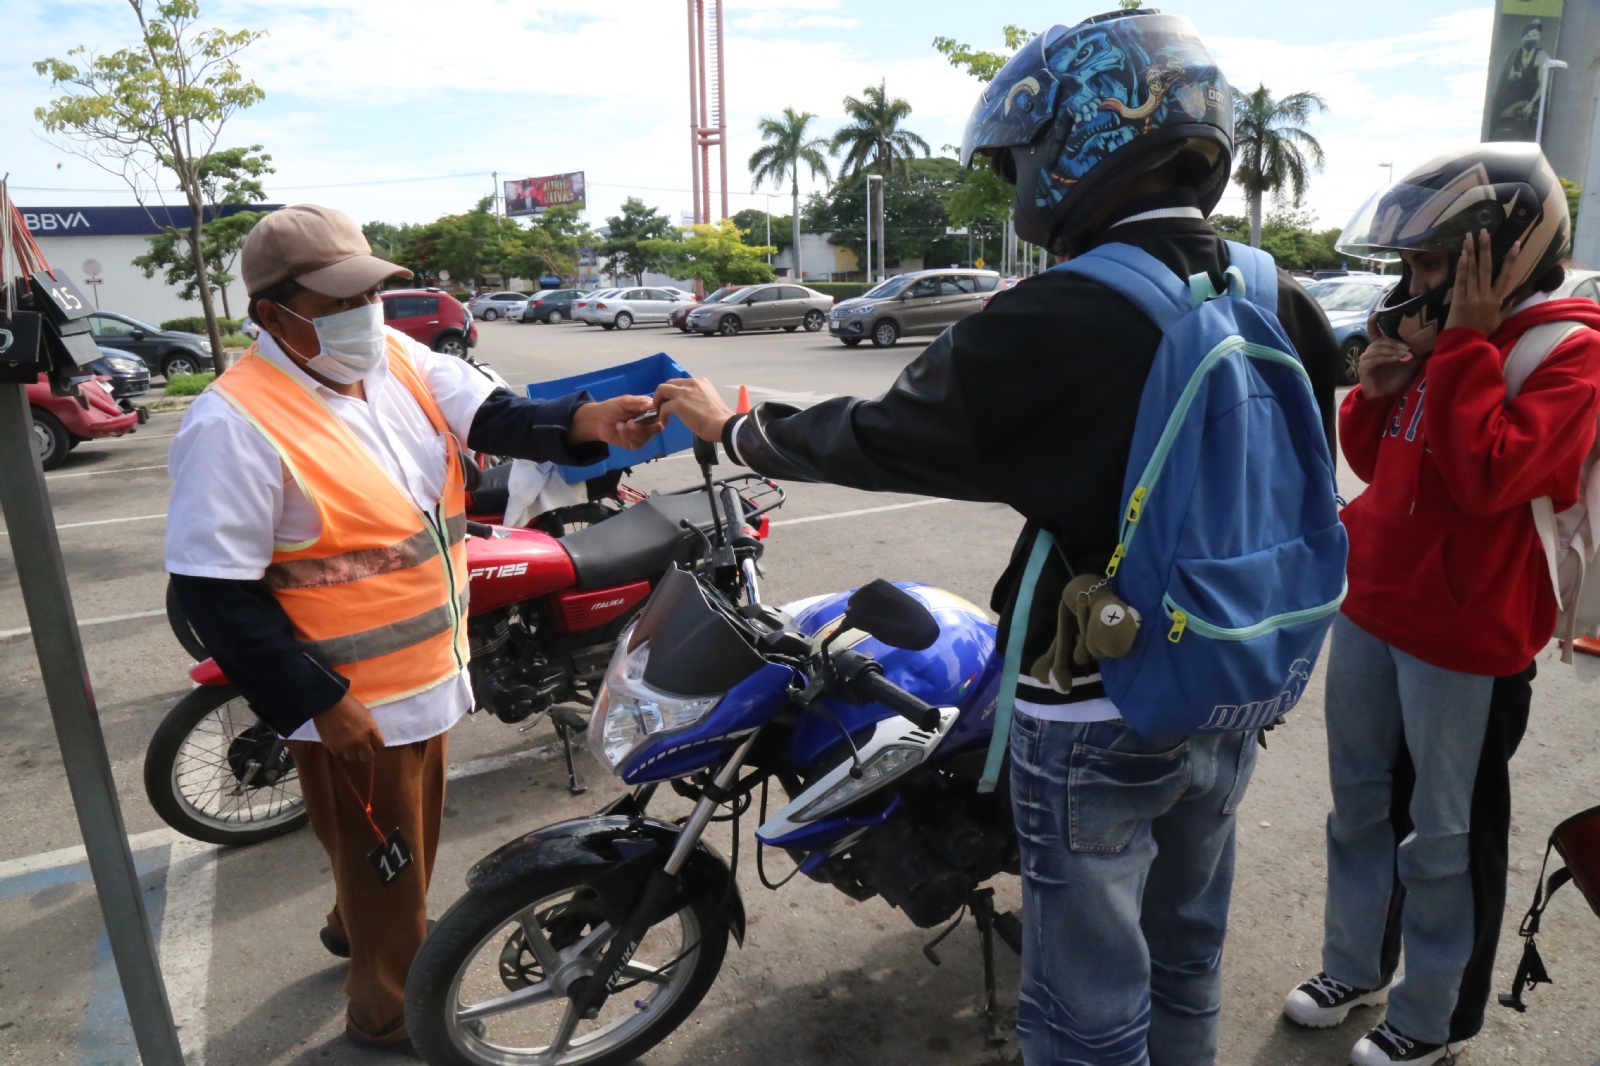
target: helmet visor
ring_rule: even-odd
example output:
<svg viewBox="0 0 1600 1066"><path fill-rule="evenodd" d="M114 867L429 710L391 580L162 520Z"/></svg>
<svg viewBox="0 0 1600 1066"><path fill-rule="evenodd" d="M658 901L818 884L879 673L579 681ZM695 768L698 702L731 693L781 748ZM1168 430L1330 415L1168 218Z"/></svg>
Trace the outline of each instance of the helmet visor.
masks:
<svg viewBox="0 0 1600 1066"><path fill-rule="evenodd" d="M1373 193L1351 219L1336 242L1336 251L1353 257L1384 263L1398 261L1401 251L1459 252L1467 236L1483 230L1493 235L1506 221L1511 209L1519 200L1526 204L1536 203L1531 186L1521 183L1435 187L1402 183L1386 186Z"/></svg>
<svg viewBox="0 0 1600 1066"><path fill-rule="evenodd" d="M965 127L960 159L963 166L969 166L975 153L1030 143L1054 117L1053 107L1057 80L1049 66L1046 55L1048 46L1067 32L1066 26L1056 25L1028 42L1008 61L979 97Z"/></svg>

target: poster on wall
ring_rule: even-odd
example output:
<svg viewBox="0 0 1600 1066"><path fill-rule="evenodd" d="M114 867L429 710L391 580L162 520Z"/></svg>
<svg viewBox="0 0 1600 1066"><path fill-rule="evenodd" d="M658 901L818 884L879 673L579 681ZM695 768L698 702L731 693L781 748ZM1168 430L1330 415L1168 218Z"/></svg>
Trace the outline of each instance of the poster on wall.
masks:
<svg viewBox="0 0 1600 1066"><path fill-rule="evenodd" d="M1542 93L1541 73L1545 60L1556 57L1564 0L1499 0L1490 56L1488 90L1483 127L1483 139L1489 141L1531 141L1535 139Z"/></svg>
<svg viewBox="0 0 1600 1066"><path fill-rule="evenodd" d="M564 207L583 208L585 198L585 171L504 181L504 194L507 216L515 217L541 214L548 207Z"/></svg>

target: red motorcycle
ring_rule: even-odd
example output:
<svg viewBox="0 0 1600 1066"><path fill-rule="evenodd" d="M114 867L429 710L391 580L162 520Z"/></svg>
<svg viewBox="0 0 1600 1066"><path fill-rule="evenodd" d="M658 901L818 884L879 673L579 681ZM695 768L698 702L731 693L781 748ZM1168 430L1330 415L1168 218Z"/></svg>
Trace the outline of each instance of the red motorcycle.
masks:
<svg viewBox="0 0 1600 1066"><path fill-rule="evenodd" d="M592 703L621 632L636 615L666 570L709 560L731 603L756 586L756 568L769 527L768 513L782 505L785 495L777 484L750 474L714 482L707 464L703 486L644 498L618 510L584 517L585 526L558 538L549 532L468 521L465 545L470 572L468 628L475 709L514 724L546 711L565 750L570 788L579 792L569 739L587 723L568 703ZM173 707L156 731L147 750L143 777L149 803L169 826L194 839L231 846L254 843L295 831L307 821L292 758L282 738L256 715L214 661L206 657L189 671L198 687ZM723 530L711 504L713 496L724 501L723 513L745 515L741 530ZM176 632L199 645L169 594L168 609ZM475 499L472 513L482 516L485 504Z"/></svg>

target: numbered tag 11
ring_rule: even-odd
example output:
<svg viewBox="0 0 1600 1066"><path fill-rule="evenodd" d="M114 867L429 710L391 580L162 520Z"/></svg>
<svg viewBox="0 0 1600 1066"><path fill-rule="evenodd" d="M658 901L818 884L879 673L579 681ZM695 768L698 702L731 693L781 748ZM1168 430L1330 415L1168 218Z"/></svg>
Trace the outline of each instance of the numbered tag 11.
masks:
<svg viewBox="0 0 1600 1066"><path fill-rule="evenodd" d="M398 826L385 838L384 842L369 852L368 859L382 885L386 886L396 879L401 873L413 863L413 857Z"/></svg>

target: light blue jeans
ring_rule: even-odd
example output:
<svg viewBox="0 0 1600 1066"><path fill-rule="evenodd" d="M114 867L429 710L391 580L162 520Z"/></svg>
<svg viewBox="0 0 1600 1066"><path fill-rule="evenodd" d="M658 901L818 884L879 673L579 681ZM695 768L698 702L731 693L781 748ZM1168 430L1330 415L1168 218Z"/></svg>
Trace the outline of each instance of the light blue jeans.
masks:
<svg viewBox="0 0 1600 1066"><path fill-rule="evenodd" d="M1334 622L1327 677L1326 716L1330 778L1334 804L1327 823L1328 880L1322 967L1332 978L1362 989L1381 984L1380 954L1396 873L1406 890L1401 919L1405 977L1390 992L1387 1019L1405 1035L1429 1043L1445 1043L1474 937L1474 895L1468 871L1472 796L1488 719L1494 678L1434 667L1368 634L1341 614ZM1392 771L1402 745L1408 748L1417 774L1409 811L1415 830L1397 844L1390 820Z"/></svg>
<svg viewBox="0 0 1600 1066"><path fill-rule="evenodd" d="M1080 723L1043 721L1018 712L1013 719L1010 738L1012 798L1021 854L1025 930L1017 1033L1026 1066L1209 1066L1215 1061L1221 993L1221 965L1234 868L1235 812L1246 790L1256 757L1255 731L1148 741L1119 721Z"/></svg>

